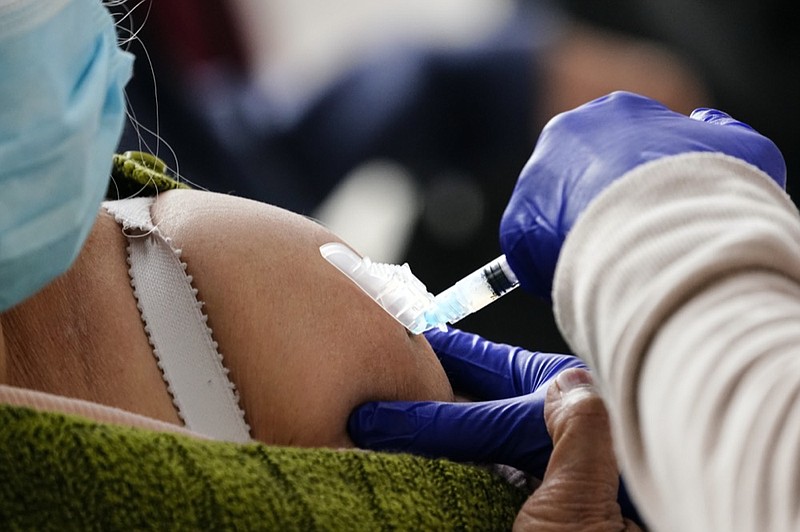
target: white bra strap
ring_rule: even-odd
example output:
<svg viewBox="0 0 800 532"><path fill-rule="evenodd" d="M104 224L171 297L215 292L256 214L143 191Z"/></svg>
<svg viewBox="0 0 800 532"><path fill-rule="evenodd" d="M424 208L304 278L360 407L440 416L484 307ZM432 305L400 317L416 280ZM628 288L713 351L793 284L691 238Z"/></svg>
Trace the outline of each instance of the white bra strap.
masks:
<svg viewBox="0 0 800 532"><path fill-rule="evenodd" d="M191 285L192 277L186 274L186 264L180 260L180 250L173 248L169 239L153 226L150 214L153 198L136 198L104 203L106 210L113 215L122 226L129 242L129 259L131 281L148 337L178 412L188 429L216 439L238 442L250 442L250 431L238 402L238 395L223 363L197 296L197 290Z"/></svg>

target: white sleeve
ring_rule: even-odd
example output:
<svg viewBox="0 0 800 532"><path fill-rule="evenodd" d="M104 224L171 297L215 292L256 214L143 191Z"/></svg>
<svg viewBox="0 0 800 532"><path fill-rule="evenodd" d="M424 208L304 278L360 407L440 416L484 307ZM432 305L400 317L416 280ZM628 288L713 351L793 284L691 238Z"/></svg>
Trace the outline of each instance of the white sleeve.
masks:
<svg viewBox="0 0 800 532"><path fill-rule="evenodd" d="M589 363L610 411L617 453L626 482L645 520L655 530L800 530L800 254L800 217L789 197L762 171L737 159L714 153L693 153L660 159L631 171L594 200L568 236L557 266L553 292L557 323L572 349Z"/></svg>

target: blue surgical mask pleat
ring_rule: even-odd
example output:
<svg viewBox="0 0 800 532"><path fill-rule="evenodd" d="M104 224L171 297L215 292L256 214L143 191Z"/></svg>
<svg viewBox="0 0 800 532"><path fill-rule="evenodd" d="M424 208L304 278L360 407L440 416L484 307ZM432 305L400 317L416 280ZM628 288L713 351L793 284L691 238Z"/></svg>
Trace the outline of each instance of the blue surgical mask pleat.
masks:
<svg viewBox="0 0 800 532"><path fill-rule="evenodd" d="M119 49L112 17L98 0L73 0L48 2L21 0L5 4L0 0L0 311L7 309L33 294L69 267L76 257L94 222L108 182L111 159L120 137L125 117L123 89L131 74L133 56Z"/></svg>

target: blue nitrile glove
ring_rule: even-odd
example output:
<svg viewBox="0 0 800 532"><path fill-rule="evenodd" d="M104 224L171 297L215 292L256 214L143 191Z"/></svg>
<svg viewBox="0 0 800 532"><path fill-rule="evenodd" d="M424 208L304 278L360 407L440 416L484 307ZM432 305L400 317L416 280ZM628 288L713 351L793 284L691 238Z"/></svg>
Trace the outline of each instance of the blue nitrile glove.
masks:
<svg viewBox="0 0 800 532"><path fill-rule="evenodd" d="M590 202L610 184L627 172L644 163L667 156L690 152L721 152L753 164L771 176L780 187L785 187L786 169L784 159L774 143L745 124L718 110L698 108L689 117L672 111L652 99L626 92L616 92L557 116L544 127L532 155L522 171L501 221L500 242L509 264L526 290L549 300L556 263L565 237Z"/></svg>
<svg viewBox="0 0 800 532"><path fill-rule="evenodd" d="M556 375L567 368L587 367L579 358L569 355L532 352L516 347L489 342L479 336L454 329L445 332L434 329L424 333L440 359L455 390L482 402L373 402L359 407L351 414L348 427L351 437L358 446L375 450L401 451L462 461L506 464L541 478L552 450L552 442L545 425L543 409L547 388Z"/></svg>

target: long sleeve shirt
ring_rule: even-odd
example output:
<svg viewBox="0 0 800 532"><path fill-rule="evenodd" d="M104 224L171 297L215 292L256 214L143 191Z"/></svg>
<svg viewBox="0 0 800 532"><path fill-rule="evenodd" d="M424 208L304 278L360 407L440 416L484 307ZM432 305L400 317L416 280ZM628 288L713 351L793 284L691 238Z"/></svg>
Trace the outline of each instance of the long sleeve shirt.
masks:
<svg viewBox="0 0 800 532"><path fill-rule="evenodd" d="M580 218L565 242L557 267L553 295L557 321L569 345L590 365L609 409L617 454L625 480L644 518L653 529L669 531L800 530L800 217L790 198L762 171L737 159L714 153L692 153L660 159L634 169L601 193Z"/></svg>

